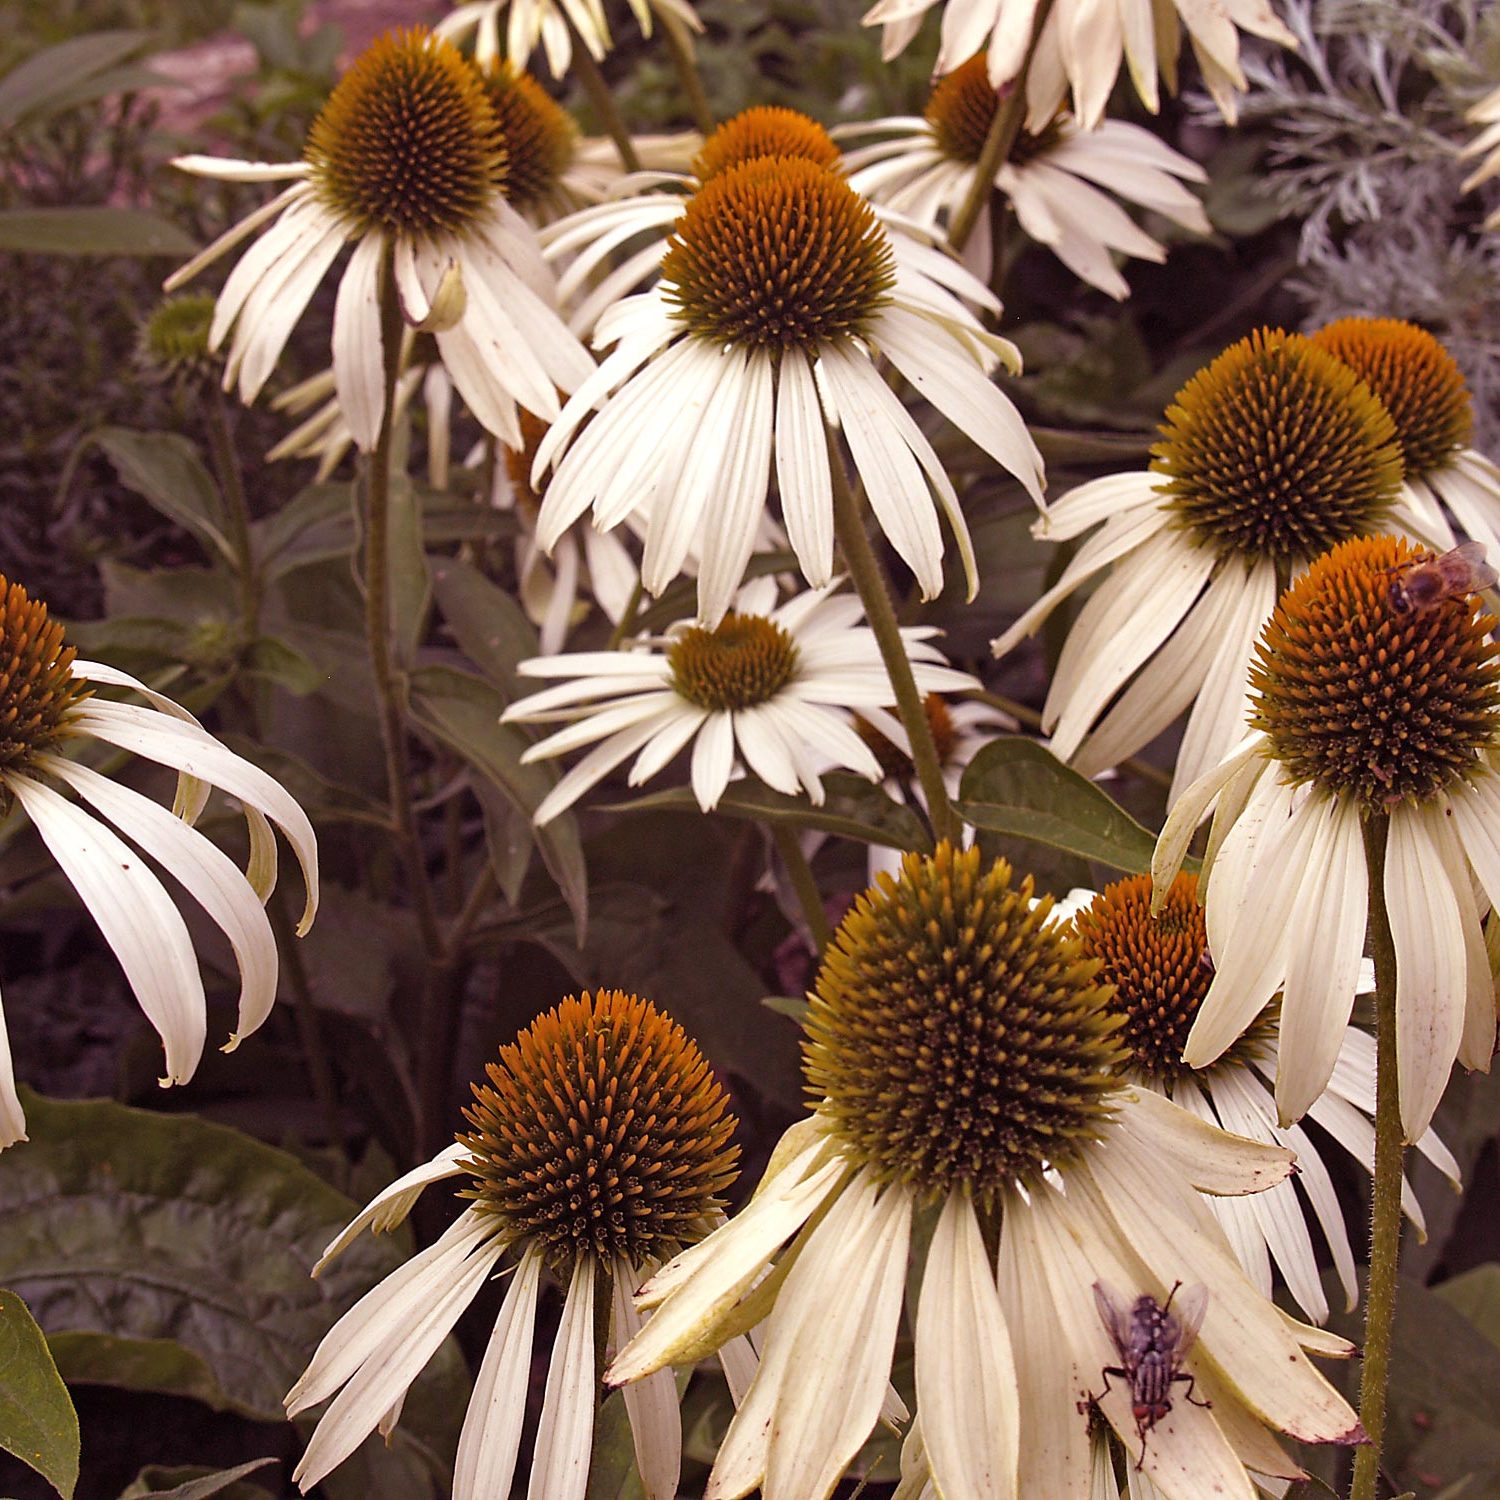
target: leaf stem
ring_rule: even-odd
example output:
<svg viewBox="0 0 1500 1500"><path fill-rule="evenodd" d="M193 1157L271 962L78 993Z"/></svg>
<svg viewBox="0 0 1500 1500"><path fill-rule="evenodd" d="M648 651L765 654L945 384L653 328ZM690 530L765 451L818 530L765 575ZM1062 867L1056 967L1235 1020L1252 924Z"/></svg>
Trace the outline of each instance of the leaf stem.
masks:
<svg viewBox="0 0 1500 1500"><path fill-rule="evenodd" d="M1371 1243L1360 1395L1360 1420L1369 1442L1356 1452L1349 1500L1375 1500L1386 1421L1387 1391L1396 1298L1401 1224L1401 1195L1404 1146L1398 1099L1396 1025L1396 957L1383 885L1389 824L1388 814L1375 814L1365 820L1363 830L1369 886L1369 935L1376 977L1377 1077Z"/></svg>
<svg viewBox="0 0 1500 1500"><path fill-rule="evenodd" d="M830 941L831 933L822 898L809 862L804 854L796 831L780 822L774 822L769 825L777 848L796 894L814 946L815 956L820 955Z"/></svg>
<svg viewBox="0 0 1500 1500"><path fill-rule="evenodd" d="M948 227L948 240L954 251L962 251L972 234L982 210L994 188L995 177L1006 160L1023 126L1027 108L1026 86L1029 70L1054 0L1040 0L1035 15L1030 43L1021 69L998 104L974 171L968 192Z"/></svg>
<svg viewBox="0 0 1500 1500"><path fill-rule="evenodd" d="M390 479L397 380L400 361L402 320L388 256L380 281L380 314L384 370L382 413L376 443L366 470L365 586L365 628L375 686L394 833L400 857L406 869L423 946L430 956L441 957L443 950L434 901L417 831L411 797L409 756L401 701L392 659L389 548Z"/></svg>
<svg viewBox="0 0 1500 1500"><path fill-rule="evenodd" d="M835 433L828 433L836 533L850 574L881 653L902 720L936 840L958 841L959 825L948 796L931 727L918 690L881 566L867 535L861 510L836 447Z"/></svg>

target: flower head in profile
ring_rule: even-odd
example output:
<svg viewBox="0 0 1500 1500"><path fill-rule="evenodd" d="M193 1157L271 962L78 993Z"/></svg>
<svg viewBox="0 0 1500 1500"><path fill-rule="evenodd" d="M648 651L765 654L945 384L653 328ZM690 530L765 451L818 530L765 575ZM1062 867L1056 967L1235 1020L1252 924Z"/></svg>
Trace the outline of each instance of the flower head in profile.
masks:
<svg viewBox="0 0 1500 1500"><path fill-rule="evenodd" d="M1206 87L1228 122L1236 121L1237 95L1248 87L1238 58L1241 31L1295 48L1297 39L1278 18L1269 0L1217 0L1212 5L1182 0L1058 0L1048 9L1032 60L1026 65L1034 26L1041 8L1039 0L943 0L940 44L935 73L946 75L983 50L991 84L999 89L1026 71L1028 128L1044 127L1071 94L1072 111L1085 131L1099 124L1123 62L1140 101L1153 113L1159 108L1159 76L1175 90L1184 27ZM899 54L918 33L927 12L938 0L879 0L863 17L864 24L883 26L882 53L888 59Z"/></svg>
<svg viewBox="0 0 1500 1500"><path fill-rule="evenodd" d="M392 281L405 324L434 332L439 353L470 409L488 431L517 440L516 403L550 419L559 412L557 390L572 391L594 366L553 308L553 282L530 227L505 199L506 174L528 172L533 163L508 157L506 139L482 76L449 44L418 28L384 35L355 61L312 124L302 160L281 165L187 155L174 163L185 171L241 183L293 179L291 187L245 218L167 280L169 289L181 284L273 219L232 271L220 293L209 337L214 348L232 331L224 383L251 402L262 388L314 292L347 243L355 247L340 277L332 335L333 369L342 419L361 450L374 447L382 407L385 352L381 308L383 286Z"/></svg>
<svg viewBox="0 0 1500 1500"><path fill-rule="evenodd" d="M1195 234L1212 232L1200 201L1183 183L1206 181L1203 169L1139 126L1110 119L1085 132L1068 115L1060 115L1035 133L1022 129L993 181L1029 237L1052 250L1078 277L1119 300L1129 295L1129 286L1116 267L1112 252L1161 263L1167 252L1109 196L1156 212ZM936 82L923 118L897 117L842 128L841 136L880 134L890 138L847 152L846 167L852 187L931 229L952 218L968 194L1000 99L980 54ZM991 279L991 202L988 194L964 251L965 263L982 282Z"/></svg>
<svg viewBox="0 0 1500 1500"><path fill-rule="evenodd" d="M708 627L721 620L743 576L767 501L774 463L786 533L806 579L817 588L833 572L833 462L830 428L842 431L876 520L929 598L943 586L941 513L955 534L971 593L977 585L972 547L956 493L929 441L882 374L882 359L1040 499L1042 461L1015 408L988 377L999 359L1016 364L1014 346L985 331L959 298L996 308L984 287L936 249L886 226L840 175L802 156L744 160L711 176L687 203L668 245L656 288L615 304L596 324L595 343L613 348L598 370L571 398L537 453L536 477L553 468L538 527L544 548L587 511L604 530L641 511L647 523L642 585L657 595L678 575L691 548L699 552L699 615Z"/></svg>
<svg viewBox="0 0 1500 1500"><path fill-rule="evenodd" d="M823 801L822 773L836 766L879 780L883 773L878 757L854 729L854 712L891 705L895 701L874 634L862 621L859 599L830 586L804 592L778 606L776 581L768 576L744 586L730 611L713 628L681 620L660 640L643 640L634 650L583 652L529 659L517 668L522 676L571 679L517 701L504 713L505 721L566 724L526 752L525 762L551 758L591 744L595 747L567 772L536 810L535 822L544 823L568 807L622 762L635 756L628 780L633 787L660 773L680 751L691 745L691 783L702 810L715 808L741 761L768 786L792 796L805 791L816 804ZM938 692L973 688L975 679L946 665L924 626L902 629L919 690Z"/></svg>
<svg viewBox="0 0 1500 1500"><path fill-rule="evenodd" d="M1090 1500L1090 1402L1171 1500L1248 1494L1245 1464L1287 1476L1297 1471L1267 1427L1310 1441L1351 1441L1359 1432L1352 1412L1309 1362L1303 1348L1347 1352L1348 1345L1288 1320L1249 1283L1195 1189L1236 1194L1261 1190L1288 1175L1292 1153L1229 1135L1121 1077L1120 1023L1094 961L1009 866L942 843L933 856L907 855L898 879L885 876L853 906L825 954L810 1001L803 1065L818 1110L784 1136L751 1203L725 1227L666 1266L640 1292L654 1314L607 1374L624 1383L712 1347L717 1338L759 1319L761 1366L722 1443L705 1497L732 1500L760 1488L766 1500L826 1500L879 1416L905 1294L914 1213L937 1210L914 1317L917 1419L938 1494L986 1500ZM1127 1392L1101 1378L1119 1359L1094 1303L1094 1282L1164 1298L1176 1282L1206 1286L1209 1299L1192 1372L1212 1409L1180 1401L1143 1446Z"/></svg>
<svg viewBox="0 0 1500 1500"><path fill-rule="evenodd" d="M1478 101L1468 112L1467 118L1481 128L1463 148L1461 156L1477 155L1483 158L1479 166L1462 184L1463 192L1471 192L1500 173L1500 87ZM1496 208L1485 220L1485 228L1489 230L1500 228L1500 208Z"/></svg>
<svg viewBox="0 0 1500 1500"><path fill-rule="evenodd" d="M330 1330L285 1402L293 1416L332 1397L294 1474L304 1493L346 1459L402 1402L409 1387L505 1256L516 1260L463 1423L455 1465L453 1500L489 1500L511 1494L525 1416L538 1299L544 1273L567 1290L550 1361L527 1493L535 1500L582 1500L588 1485L598 1377L595 1367L595 1317L607 1319L613 1340L626 1341L641 1324L628 1292L660 1263L703 1237L722 1216L721 1194L735 1178L734 1118L705 1058L678 1025L649 1002L617 990L565 998L504 1047L465 1112L469 1129L431 1161L392 1183L330 1244L314 1273L367 1227L386 1232L403 1221L426 1186L461 1177L468 1206L440 1238L373 1289ZM626 1402L647 1500L675 1500L682 1454L676 1389L669 1374L635 1391ZM725 1367L737 1383L754 1356L740 1344Z"/></svg>
<svg viewBox="0 0 1500 1500"><path fill-rule="evenodd" d="M1169 813L1155 856L1156 905L1164 901L1193 830L1218 799L1202 880L1215 973L1185 1043L1184 1061L1201 1068L1223 1055L1281 992L1275 1100L1282 1122L1296 1121L1324 1091L1345 1045L1365 939L1368 896L1366 829L1373 818L1389 821L1383 854L1383 889L1395 945L1398 1088L1405 1137L1414 1142L1426 1131L1456 1058L1469 1068L1488 1069L1496 1035L1495 999L1475 891L1500 903L1500 788L1495 755L1500 716L1500 666L1491 633L1496 623L1469 591L1476 580L1401 538L1352 538L1317 560L1280 599L1256 647L1249 738L1185 791Z"/></svg>
<svg viewBox="0 0 1500 1500"><path fill-rule="evenodd" d="M485 65L503 58L516 67L527 67L533 54L541 48L553 77L563 79L572 64L574 33L595 61L601 60L614 45L600 0L462 0L435 28L438 35L458 43L472 36L476 61ZM644 37L651 37L657 14L669 16L691 32L702 32L703 26L688 0L629 0L630 8ZM503 45L500 28L502 11L507 25Z"/></svg>
<svg viewBox="0 0 1500 1500"><path fill-rule="evenodd" d="M1413 518L1418 536L1443 551L1465 536L1481 543L1492 556L1500 556L1500 468L1469 446L1474 430L1473 399L1461 369L1441 343L1429 332L1407 321L1387 318L1346 317L1312 333L1310 341L1338 357L1367 383L1392 416L1403 457L1402 509Z"/></svg>
<svg viewBox="0 0 1500 1500"><path fill-rule="evenodd" d="M317 847L311 823L295 800L270 776L218 742L186 711L129 675L101 663L79 660L43 603L0 574L0 818L19 807L93 917L166 1051L163 1085L188 1082L200 1061L207 1033L206 996L191 936L177 905L142 854L165 870L197 902L230 942L241 977L237 1024L225 1049L229 1051L264 1022L276 998L278 961L275 941L262 905L276 882L276 825L290 841L302 868L308 894L299 932L310 927L318 901ZM173 811L69 756L69 749L92 740L178 771L177 805ZM216 786L242 803L249 831L250 862L246 873L193 827ZM0 1013L0 1148L26 1138L4 1021ZM95 694L98 687L127 689L150 706L114 701Z"/></svg>
<svg viewBox="0 0 1500 1500"><path fill-rule="evenodd" d="M1086 954L1102 963L1100 978L1114 986L1111 1008L1125 1019L1119 1035L1127 1050L1126 1074L1204 1119L1238 1135L1290 1148L1296 1153L1297 1175L1258 1194L1237 1198L1206 1198L1248 1275L1267 1297L1272 1293L1273 1264L1295 1302L1313 1322L1324 1323L1329 1312L1311 1226L1314 1220L1327 1244L1350 1309L1358 1298L1355 1257L1333 1178L1315 1142L1300 1125L1279 1126L1273 1096L1280 1051L1281 1014L1274 1002L1218 1058L1199 1072L1182 1062L1183 1049L1214 975L1204 910L1198 899L1196 875L1178 874L1153 916L1151 877L1142 874L1117 881L1099 893L1083 892L1072 922ZM1327 1088L1309 1107L1309 1118L1368 1173L1374 1168L1375 1046L1368 1032L1346 1026ZM1458 1185L1458 1164L1430 1129L1416 1146ZM1407 1211L1420 1234L1424 1230L1421 1209L1409 1186L1403 1189Z"/></svg>
<svg viewBox="0 0 1500 1500"><path fill-rule="evenodd" d="M1184 385L1167 410L1149 470L1097 478L1067 493L1032 527L1035 535L1058 541L1090 532L1055 584L993 644L999 656L1037 629L1061 600L1090 580L1100 580L1069 631L1044 707L1043 727L1056 754L1090 776L1137 751L1190 709L1174 772L1173 795L1201 774L1242 738L1250 661L1257 635L1285 583L1331 545L1394 526L1422 535L1422 516L1402 497L1402 448L1392 416L1363 379L1339 358L1300 335L1265 328L1230 347Z"/></svg>

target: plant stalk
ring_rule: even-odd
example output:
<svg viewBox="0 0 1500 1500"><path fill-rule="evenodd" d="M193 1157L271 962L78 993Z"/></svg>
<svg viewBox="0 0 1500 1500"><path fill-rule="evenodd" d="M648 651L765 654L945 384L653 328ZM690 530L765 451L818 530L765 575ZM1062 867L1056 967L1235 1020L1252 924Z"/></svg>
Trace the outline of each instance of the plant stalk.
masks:
<svg viewBox="0 0 1500 1500"><path fill-rule="evenodd" d="M918 690L881 566L866 532L863 517L836 446L835 433L828 432L835 529L851 577L880 650L910 744L912 757L936 840L959 841L959 823L948 796L931 727Z"/></svg>
<svg viewBox="0 0 1500 1500"><path fill-rule="evenodd" d="M1054 0L1040 0L1035 15L1030 43L1021 69L998 104L974 171L974 176L964 200L949 224L948 239L954 251L962 251L972 234L983 208L994 188L995 177L1011 151L1024 123L1027 107L1026 87L1031 63Z"/></svg>
<svg viewBox="0 0 1500 1500"><path fill-rule="evenodd" d="M1369 935L1376 977L1377 1056L1376 1131L1370 1261L1366 1303L1359 1414L1368 1442L1355 1453L1350 1500L1376 1500L1384 1435L1401 1229L1401 1194L1404 1145L1398 1094L1396 1043L1396 958L1383 884L1390 817L1379 813L1366 819L1363 830L1369 886Z"/></svg>
<svg viewBox="0 0 1500 1500"><path fill-rule="evenodd" d="M697 129L706 137L715 129L716 122L697 65L691 36L685 24L672 12L660 11L657 16L662 28L678 79L686 95L690 111Z"/></svg>
<svg viewBox="0 0 1500 1500"><path fill-rule="evenodd" d="M626 124L616 104L610 88L597 61L589 50L576 26L569 18L568 23L573 42L572 66L583 87L589 102L600 123L615 145L622 164L627 172L639 172L642 165Z"/></svg>
<svg viewBox="0 0 1500 1500"><path fill-rule="evenodd" d="M238 560L243 643L247 645L259 634L260 581L252 544L248 505L236 448L230 427L223 393L214 385L206 392L202 404L210 455L221 492L226 501L231 531L230 540Z"/></svg>
<svg viewBox="0 0 1500 1500"><path fill-rule="evenodd" d="M408 878L423 945L430 956L441 956L443 948L432 891L421 849L411 800L410 768L402 705L391 654L391 610L389 560L389 507L395 400L401 348L402 320L389 259L381 276L380 311L384 361L383 408L376 443L366 471L365 626L375 686L395 838Z"/></svg>
<svg viewBox="0 0 1500 1500"><path fill-rule="evenodd" d="M797 897L814 946L815 956L820 955L830 942L831 934L822 897L808 861L802 850L796 831L779 822L769 824L778 851L785 866Z"/></svg>

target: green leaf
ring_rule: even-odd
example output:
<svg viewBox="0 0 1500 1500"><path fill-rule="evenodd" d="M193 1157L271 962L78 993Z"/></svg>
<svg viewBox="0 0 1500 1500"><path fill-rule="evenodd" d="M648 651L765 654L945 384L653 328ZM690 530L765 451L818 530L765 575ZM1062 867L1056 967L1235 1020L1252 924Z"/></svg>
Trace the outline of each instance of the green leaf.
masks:
<svg viewBox="0 0 1500 1500"><path fill-rule="evenodd" d="M423 507L408 479L398 475L391 483L388 546L391 612L395 661L405 668L413 664L424 629L431 590L427 561L423 544Z"/></svg>
<svg viewBox="0 0 1500 1500"><path fill-rule="evenodd" d="M879 786L851 773L834 773L824 778L825 802L816 806L805 798L788 796L749 778L731 782L714 811L718 813L762 823L816 829L869 844L877 844L905 851L931 851L931 840L917 815L908 807L893 800ZM626 812L671 811L699 812L699 806L690 786L669 788L605 809Z"/></svg>
<svg viewBox="0 0 1500 1500"><path fill-rule="evenodd" d="M636 1472L634 1448L629 1419L621 1391L615 1390L603 1401L596 1416L591 1460L585 1500L639 1500L643 1492ZM679 1375L679 1386L686 1382Z"/></svg>
<svg viewBox="0 0 1500 1500"><path fill-rule="evenodd" d="M478 678L446 667L424 667L409 677L409 709L412 722L459 756L529 818L557 780L557 773L548 766L521 764L521 756L532 741L516 727L498 722L505 703L496 689ZM570 908L582 943L588 920L588 886L576 819L567 811L531 833L537 849Z"/></svg>
<svg viewBox="0 0 1500 1500"><path fill-rule="evenodd" d="M792 996L777 995L764 997L760 1003L768 1009L796 1021L799 1026L805 1026L810 1010L810 1006L807 998Z"/></svg>
<svg viewBox="0 0 1500 1500"><path fill-rule="evenodd" d="M51 110L84 80L105 71L140 50L149 39L148 33L137 30L110 30L81 35L35 53L0 80L0 131L15 127L27 113Z"/></svg>
<svg viewBox="0 0 1500 1500"><path fill-rule="evenodd" d="M77 1415L42 1331L17 1293L7 1289L0 1290L0 1446L42 1476L66 1500L71 1500L79 1475L80 1437Z"/></svg>
<svg viewBox="0 0 1500 1500"><path fill-rule="evenodd" d="M1156 839L1097 785L1065 765L1039 743L1021 736L1002 736L981 749L963 775L957 809L966 821L979 829L1006 834L1068 852L1116 869L1136 873L1149 872Z"/></svg>
<svg viewBox="0 0 1500 1500"><path fill-rule="evenodd" d="M25 1149L0 1155L0 1277L26 1296L65 1370L79 1380L183 1396L260 1421L282 1422L282 1398L334 1320L403 1259L390 1240L364 1235L316 1281L308 1272L326 1244L358 1207L289 1155L227 1128L185 1115L159 1115L103 1101L58 1102L23 1092L32 1140ZM435 1358L425 1379L442 1388L440 1408L461 1418L468 1388L461 1357L450 1343ZM411 1427L411 1438L445 1449L457 1432L450 1427Z"/></svg>
<svg viewBox="0 0 1500 1500"><path fill-rule="evenodd" d="M258 638L248 647L242 660L242 669L248 673L275 683L297 696L304 696L317 691L326 684L326 674L303 653L283 639L268 636Z"/></svg>
<svg viewBox="0 0 1500 1500"><path fill-rule="evenodd" d="M107 426L92 433L88 440L100 447L112 463L122 483L145 498L158 511L194 535L211 555L216 552L233 566L238 566L234 549L228 538L226 513L220 493L193 444L181 436L165 432L143 432Z"/></svg>
<svg viewBox="0 0 1500 1500"><path fill-rule="evenodd" d="M519 661L540 654L537 633L517 601L473 566L458 559L432 560L432 587L442 614L458 645L479 670L502 691L508 703L524 691L514 669Z"/></svg>
<svg viewBox="0 0 1500 1500"><path fill-rule="evenodd" d="M260 559L262 577L269 582L303 566L349 556L354 545L353 488L349 483L327 483L308 486L275 513L253 524L252 530Z"/></svg>
<svg viewBox="0 0 1500 1500"><path fill-rule="evenodd" d="M263 1457L228 1469L210 1470L200 1466L174 1466L150 1465L120 1495L119 1500L207 1500L213 1496L224 1496L226 1500L249 1500L253 1496L263 1496L268 1493L260 1486L240 1484L247 1476L279 1461L273 1457Z"/></svg>
<svg viewBox="0 0 1500 1500"><path fill-rule="evenodd" d="M1434 1293L1459 1312L1492 1343L1500 1348L1500 1263L1490 1262L1476 1267L1433 1288Z"/></svg>
<svg viewBox="0 0 1500 1500"><path fill-rule="evenodd" d="M0 213L0 251L28 254L95 256L188 256L197 248L193 240L174 224L149 210L102 205L7 210Z"/></svg>

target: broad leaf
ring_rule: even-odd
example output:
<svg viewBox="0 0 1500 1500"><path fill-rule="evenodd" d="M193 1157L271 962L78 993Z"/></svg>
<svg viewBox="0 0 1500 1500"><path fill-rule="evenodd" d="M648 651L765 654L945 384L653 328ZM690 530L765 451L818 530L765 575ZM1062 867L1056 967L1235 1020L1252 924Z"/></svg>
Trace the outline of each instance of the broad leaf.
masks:
<svg viewBox="0 0 1500 1500"><path fill-rule="evenodd" d="M498 790L528 819L557 780L557 773L548 766L521 764L521 756L532 741L516 727L498 722L505 705L498 691L483 680L445 667L427 667L412 673L409 680L409 709L412 722L450 750ZM573 913L581 944L587 924L588 898L587 880L576 821L568 811L533 832L535 845Z"/></svg>
<svg viewBox="0 0 1500 1500"><path fill-rule="evenodd" d="M1124 871L1148 873L1156 839L1096 784L1060 762L1049 750L1032 740L1013 735L996 739L979 751L963 775L957 807L964 819L975 827L1039 843Z"/></svg>
<svg viewBox="0 0 1500 1500"><path fill-rule="evenodd" d="M17 1292L0 1289L0 1447L33 1468L66 1500L70 1500L79 1476L80 1436L77 1416L43 1333Z"/></svg>
<svg viewBox="0 0 1500 1500"><path fill-rule="evenodd" d="M388 1239L364 1235L316 1281L308 1273L324 1247L358 1207L290 1156L227 1128L182 1115L166 1116L103 1102L52 1102L26 1092L30 1144L0 1156L0 1277L28 1298L65 1374L72 1379L184 1396L264 1422L282 1421L282 1398L333 1321L404 1258ZM469 1389L461 1357L451 1342L439 1352L408 1400L393 1466L417 1459L428 1471L449 1461Z"/></svg>
<svg viewBox="0 0 1500 1500"><path fill-rule="evenodd" d="M89 440L99 446L109 458L122 482L150 502L154 508L193 534L205 548L237 566L236 554L227 534L227 517L219 490L198 455L196 448L184 438L169 432L142 432L116 427L104 427L91 434Z"/></svg>
<svg viewBox="0 0 1500 1500"><path fill-rule="evenodd" d="M851 773L834 773L824 778L825 801L817 806L804 797L791 797L748 777L730 783L714 811L730 816L762 823L814 829L871 844L877 844L905 851L929 851L933 844L916 812L888 796L879 786ZM681 786L646 795L607 809L625 812L668 811L698 812L698 804L690 787Z"/></svg>
<svg viewBox="0 0 1500 1500"><path fill-rule="evenodd" d="M196 248L194 241L174 224L149 210L101 205L41 208L0 211L0 251L28 254L96 256L190 256Z"/></svg>
<svg viewBox="0 0 1500 1500"><path fill-rule="evenodd" d="M228 1500L249 1500L253 1496L264 1496L268 1494L261 1486L242 1483L249 1475L278 1462L274 1457L265 1457L244 1463L230 1469L208 1470L200 1466L148 1466L120 1495L119 1500L208 1500L216 1495Z"/></svg>
<svg viewBox="0 0 1500 1500"><path fill-rule="evenodd" d="M493 583L473 566L460 560L445 558L431 562L432 585L441 612L458 645L479 670L500 689L509 703L524 691L514 669L519 661L539 654L538 634L513 596Z"/></svg>
<svg viewBox="0 0 1500 1500"><path fill-rule="evenodd" d="M1469 1323L1494 1344L1500 1348L1500 1263L1490 1262L1476 1267L1433 1288L1435 1293L1467 1319Z"/></svg>
<svg viewBox="0 0 1500 1500"><path fill-rule="evenodd" d="M106 30L78 36L36 52L0 79L0 130L12 130L29 113L54 111L82 83L104 72L139 51L149 39L149 33L137 30Z"/></svg>

